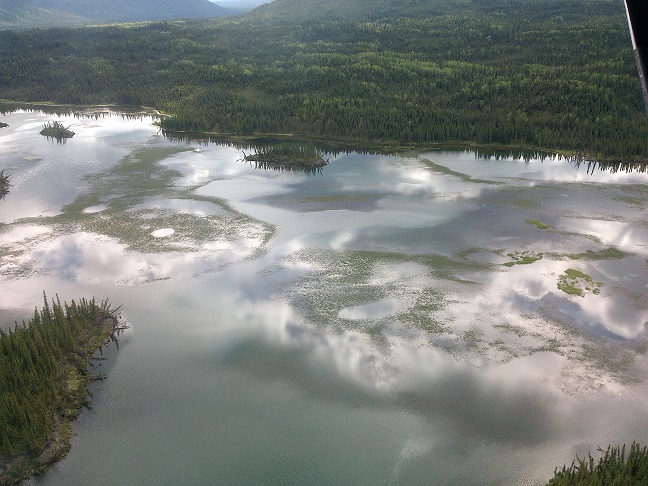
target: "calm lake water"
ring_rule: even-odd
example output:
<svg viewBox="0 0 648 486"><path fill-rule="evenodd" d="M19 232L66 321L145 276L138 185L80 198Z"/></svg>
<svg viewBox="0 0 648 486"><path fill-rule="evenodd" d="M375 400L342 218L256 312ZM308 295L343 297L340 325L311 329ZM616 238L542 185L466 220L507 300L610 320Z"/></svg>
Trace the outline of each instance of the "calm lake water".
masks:
<svg viewBox="0 0 648 486"><path fill-rule="evenodd" d="M0 325L28 318L45 294L65 300L94 296L121 305L132 329L96 363L107 379L93 387L92 411L84 411L75 426L72 448L68 457L30 485L194 485L235 484L462 485L545 484L555 468L609 444L648 443L648 359L648 173L601 170L556 159L479 158L473 151L436 151L408 157L351 153L324 154L330 163L319 173L261 170L242 160L244 151L218 143L173 142L160 135L150 116L128 117L107 113L92 118L18 111L0 117L10 127L0 129L0 167L11 174L11 191L0 204ZM55 120L71 126L77 135L61 144L38 135L42 123Z"/></svg>

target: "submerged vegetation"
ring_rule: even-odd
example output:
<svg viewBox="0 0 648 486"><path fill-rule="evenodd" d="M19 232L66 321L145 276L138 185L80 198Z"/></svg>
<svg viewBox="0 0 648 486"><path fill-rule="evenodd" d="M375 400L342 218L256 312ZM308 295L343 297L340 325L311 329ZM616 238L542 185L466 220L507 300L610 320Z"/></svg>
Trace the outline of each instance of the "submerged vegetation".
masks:
<svg viewBox="0 0 648 486"><path fill-rule="evenodd" d="M539 229L547 229L551 227L547 224L533 219L525 219L526 222L535 226Z"/></svg>
<svg viewBox="0 0 648 486"><path fill-rule="evenodd" d="M73 137L75 133L58 121L45 123L39 134L49 137L54 138L60 141L61 140Z"/></svg>
<svg viewBox="0 0 648 486"><path fill-rule="evenodd" d="M626 446L616 447L608 446L607 451L599 450L606 453L596 462L590 453L588 458L579 458L568 467L564 465L562 469L556 469L553 478L548 482L548 486L566 486L637 485L643 485L648 484L648 450L646 446L642 447L634 441L626 455Z"/></svg>
<svg viewBox="0 0 648 486"><path fill-rule="evenodd" d="M626 253L613 246L607 248L599 251L587 250L585 252L568 254L567 257L572 260L607 260L620 259L629 255Z"/></svg>
<svg viewBox="0 0 648 486"><path fill-rule="evenodd" d="M42 471L49 465L61 459L69 451L70 423L77 415L81 407L87 403L87 386L89 382L100 377L89 375L87 369L89 360L95 351L111 340L116 341L117 335L127 326L118 319L119 308L113 308L106 300L98 303L93 299L61 304L58 298L50 304L45 296L42 311L36 309L32 318L12 330L0 331L0 448L0 484L13 484Z"/></svg>
<svg viewBox="0 0 648 486"><path fill-rule="evenodd" d="M591 276L575 269L569 268L564 273L559 276L557 287L560 290L570 295L576 295L584 298L586 292L590 292L595 295L598 295L603 284L602 282L594 282Z"/></svg>
<svg viewBox="0 0 648 486"><path fill-rule="evenodd" d="M544 254L531 251L516 251L514 252L507 253L507 256L511 258L511 261L503 263L503 265L508 266L531 264L542 259Z"/></svg>
<svg viewBox="0 0 648 486"><path fill-rule="evenodd" d="M125 104L150 106L171 115L160 122L164 129L229 134L292 134L310 138L340 139L390 145L427 146L451 142L559 151L578 160L585 158L634 162L648 161L644 109L623 8L608 2L569 3L540 0L526 4L523 10L505 7L509 2L491 2L479 13L458 9L418 14L397 9L387 16L373 5L363 21L318 19L298 21L249 18L153 23L66 29L0 32L0 82L3 98L26 101L45 101L70 104Z"/></svg>

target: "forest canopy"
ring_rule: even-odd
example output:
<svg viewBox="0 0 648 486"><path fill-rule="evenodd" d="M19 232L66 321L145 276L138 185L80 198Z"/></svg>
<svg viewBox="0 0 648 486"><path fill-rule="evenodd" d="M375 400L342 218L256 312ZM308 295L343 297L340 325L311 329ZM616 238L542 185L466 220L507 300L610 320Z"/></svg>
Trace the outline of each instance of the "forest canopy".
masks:
<svg viewBox="0 0 648 486"><path fill-rule="evenodd" d="M422 146L451 142L543 148L600 159L648 161L648 130L623 6L613 9L610 2L574 2L572 9L564 2L536 1L522 12L494 8L417 17L391 17L373 21L307 20L299 21L244 18L150 23L82 28L0 32L0 99L73 104L122 104L150 106L172 115L160 122L166 130L216 132L236 135L289 133L302 136Z"/></svg>

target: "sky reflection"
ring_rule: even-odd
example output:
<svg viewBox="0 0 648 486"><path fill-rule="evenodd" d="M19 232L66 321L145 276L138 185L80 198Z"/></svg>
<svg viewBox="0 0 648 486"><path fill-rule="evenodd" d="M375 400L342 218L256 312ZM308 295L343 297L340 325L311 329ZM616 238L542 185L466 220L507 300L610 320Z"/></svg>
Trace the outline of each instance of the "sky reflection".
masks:
<svg viewBox="0 0 648 486"><path fill-rule="evenodd" d="M646 417L648 329L645 191L646 174L584 174L559 160L476 159L471 152L429 152L419 159L351 153L334 156L321 173L263 171L243 162L241 150L220 145L175 144L159 135L147 118L135 121L107 116L91 120L61 117L79 133L64 145L49 145L34 132L48 117L17 112L9 122L13 131L0 133L0 163L13 167L19 184L0 205L0 280L4 286L0 302L10 316L39 303L43 289L66 296L93 295L123 304L133 330L126 345L111 358L109 378L96 395L96 414L85 414L70 457L36 484L91 484L96 476L113 484L156 478L160 484L177 484L188 477L226 484L238 481L287 483L296 478L332 478L336 484L541 484L558 465L601 444L648 439L637 425ZM570 295L558 286L569 269L583 274Z"/></svg>

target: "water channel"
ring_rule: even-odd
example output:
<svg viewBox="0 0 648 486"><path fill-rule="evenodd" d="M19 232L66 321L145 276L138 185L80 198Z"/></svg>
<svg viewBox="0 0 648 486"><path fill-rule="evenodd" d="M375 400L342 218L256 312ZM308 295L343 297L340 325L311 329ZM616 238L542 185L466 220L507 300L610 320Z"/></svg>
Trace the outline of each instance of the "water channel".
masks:
<svg viewBox="0 0 648 486"><path fill-rule="evenodd" d="M330 163L320 171L262 170L243 160L244 150L228 144L169 140L160 133L151 115L131 116L106 112L91 117L17 110L0 116L0 168L11 174L11 189L0 205L0 324L5 327L28 318L46 295L66 300L92 296L119 304L132 328L96 364L107 379L92 386L92 407L76 421L70 455L31 485L211 485L215 484L456 485L545 484L557 467L611 444L648 443L648 357L648 173L603 169L556 158L481 156L473 151L433 151L405 156L339 151L324 154ZM39 135L40 126L54 119L72 127L76 136L61 143Z"/></svg>

